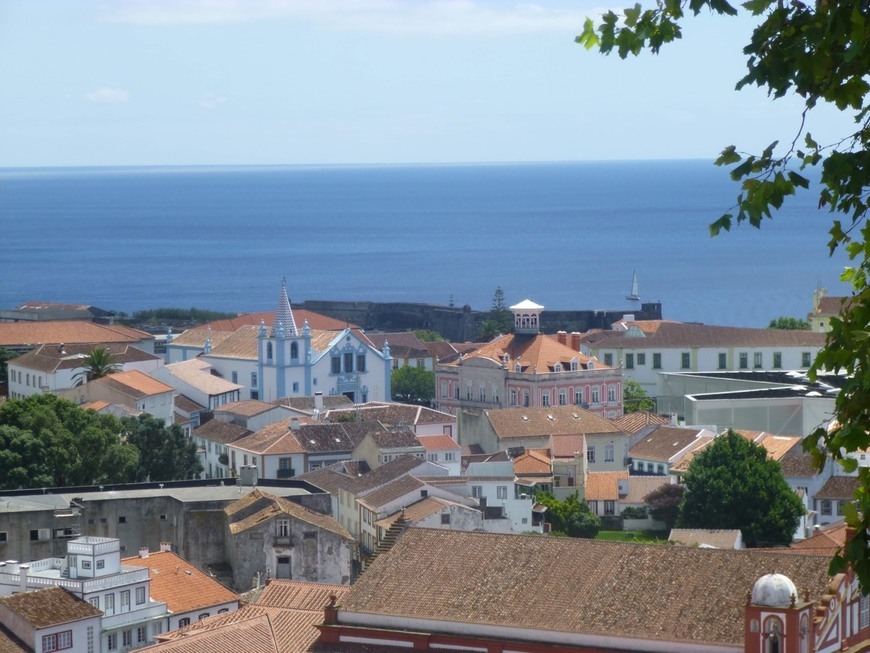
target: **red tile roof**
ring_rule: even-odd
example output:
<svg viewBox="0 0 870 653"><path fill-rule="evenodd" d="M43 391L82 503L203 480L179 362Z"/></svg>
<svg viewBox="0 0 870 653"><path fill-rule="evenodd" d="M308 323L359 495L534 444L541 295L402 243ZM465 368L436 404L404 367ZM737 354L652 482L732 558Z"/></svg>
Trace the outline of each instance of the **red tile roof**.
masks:
<svg viewBox="0 0 870 653"><path fill-rule="evenodd" d="M174 392L174 388L138 370L128 370L112 374L90 382L103 384L111 388L117 389L136 398Z"/></svg>
<svg viewBox="0 0 870 653"><path fill-rule="evenodd" d="M610 421L591 412L575 406L554 406L543 408L518 408L485 410L484 413L499 438L517 438L569 434L622 433L622 431Z"/></svg>
<svg viewBox="0 0 870 653"><path fill-rule="evenodd" d="M590 501L594 500L601 501L609 500L616 501L620 499L620 495L618 491L618 482L621 480L625 481L629 479L629 471L619 471L617 472L589 472L586 477L585 500Z"/></svg>
<svg viewBox="0 0 870 653"><path fill-rule="evenodd" d="M167 551L150 553L146 559L138 556L123 559L123 564L131 566L148 568L151 579L151 597L157 601L166 603L169 610L176 614L199 610L239 600L239 595L235 593L174 553Z"/></svg>
<svg viewBox="0 0 870 653"><path fill-rule="evenodd" d="M334 331L340 331L347 327L354 328L360 328L356 325L302 308L293 308L294 319L300 334L306 320L311 329ZM262 312L243 314L233 318L215 321L208 324L213 331L235 331L241 327L247 325L259 326L262 320L267 327L271 327L275 318L275 311Z"/></svg>
<svg viewBox="0 0 870 653"><path fill-rule="evenodd" d="M144 340L153 340L153 336L143 331L117 325L103 325L81 320L71 320L67 321L48 321L0 323L0 347L36 346L42 344L96 344L114 342L134 343Z"/></svg>
<svg viewBox="0 0 870 653"><path fill-rule="evenodd" d="M426 451L461 450L461 446L451 437L447 435L420 435L418 438L419 443L423 446Z"/></svg>
<svg viewBox="0 0 870 653"><path fill-rule="evenodd" d="M581 370L586 369L591 361L595 369L610 369L594 358L585 355L558 341L555 336L540 334L531 337L508 334L497 338L490 342L482 345L474 351L466 354L462 360L473 358L486 358L508 366L509 370L513 371L516 364L520 365L523 372L532 372L545 373L552 372L554 365L558 363L562 365L562 371L570 372L569 361L576 360ZM461 362L457 360L448 365L457 365Z"/></svg>
<svg viewBox="0 0 870 653"><path fill-rule="evenodd" d="M100 616L103 613L88 602L81 599L59 586L46 589L24 592L8 596L0 597L0 603L37 629L45 628L56 625L64 624Z"/></svg>

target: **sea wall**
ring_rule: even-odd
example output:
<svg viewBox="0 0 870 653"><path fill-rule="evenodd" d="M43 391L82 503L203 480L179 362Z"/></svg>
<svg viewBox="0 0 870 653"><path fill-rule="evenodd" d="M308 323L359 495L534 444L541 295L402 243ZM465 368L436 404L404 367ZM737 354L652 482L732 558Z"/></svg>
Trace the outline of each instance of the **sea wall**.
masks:
<svg viewBox="0 0 870 653"><path fill-rule="evenodd" d="M429 329L437 332L452 342L475 341L480 325L488 316L488 311L477 311L467 305L460 307L406 302L386 303L362 301L355 302L345 301L307 300L300 307L357 325L367 330L388 332L421 329ZM609 329L611 324L627 314L633 314L637 320L662 319L661 302L642 303L638 309L598 310L544 310L541 315L541 330L545 333L554 333L562 330L583 332L593 329Z"/></svg>

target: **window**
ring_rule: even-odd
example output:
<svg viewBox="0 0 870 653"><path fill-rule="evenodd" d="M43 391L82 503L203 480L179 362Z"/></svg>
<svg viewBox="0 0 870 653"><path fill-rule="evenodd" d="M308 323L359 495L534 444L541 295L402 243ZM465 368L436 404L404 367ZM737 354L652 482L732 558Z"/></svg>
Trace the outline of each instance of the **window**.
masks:
<svg viewBox="0 0 870 653"><path fill-rule="evenodd" d="M479 401L481 402L485 402L486 398L486 394L485 389L482 385L479 389Z"/></svg>
<svg viewBox="0 0 870 653"><path fill-rule="evenodd" d="M604 462L614 462L614 444L606 444L604 447Z"/></svg>
<svg viewBox="0 0 870 653"><path fill-rule="evenodd" d="M782 352L773 352L773 369L781 369L782 365Z"/></svg>
<svg viewBox="0 0 870 653"><path fill-rule="evenodd" d="M442 526L443 525L449 525L451 522L451 515L448 513L442 513L440 517Z"/></svg>
<svg viewBox="0 0 870 653"><path fill-rule="evenodd" d="M209 615L209 613L203 613L198 616L198 620L202 620L208 617Z"/></svg>
<svg viewBox="0 0 870 653"><path fill-rule="evenodd" d="M608 386L607 389L608 403L612 403L616 402L616 390L615 386Z"/></svg>
<svg viewBox="0 0 870 653"><path fill-rule="evenodd" d="M425 362L423 358L417 358L416 361L416 366L419 368L424 368L425 366Z"/></svg>
<svg viewBox="0 0 870 653"><path fill-rule="evenodd" d="M595 386L591 388L591 403L596 404L600 403L600 391L599 387Z"/></svg>
<svg viewBox="0 0 870 653"><path fill-rule="evenodd" d="M653 363L652 365L653 369L662 369L661 353L653 353Z"/></svg>
<svg viewBox="0 0 870 653"><path fill-rule="evenodd" d="M89 599L89 603L96 608L99 609L100 605L100 596L96 596Z"/></svg>
<svg viewBox="0 0 870 653"><path fill-rule="evenodd" d="M105 567L105 561L101 559L96 561L96 568L99 569L104 569Z"/></svg>
<svg viewBox="0 0 870 653"><path fill-rule="evenodd" d="M545 407L549 407L550 405L550 395L549 391L542 391L541 404L541 405Z"/></svg>
<svg viewBox="0 0 870 653"><path fill-rule="evenodd" d="M829 500L821 500L821 514L830 516L832 513L832 502Z"/></svg>
<svg viewBox="0 0 870 653"><path fill-rule="evenodd" d="M583 403L583 393L582 389L577 389L579 390L575 390L574 397L574 403L575 405L579 405Z"/></svg>
<svg viewBox="0 0 870 653"><path fill-rule="evenodd" d="M605 353L603 357L605 361L603 361L606 366L612 366L613 364L613 354L611 353Z"/></svg>
<svg viewBox="0 0 870 653"><path fill-rule="evenodd" d="M136 587L136 604L139 605L146 603L146 587Z"/></svg>
<svg viewBox="0 0 870 653"><path fill-rule="evenodd" d="M95 648L94 645L94 626L88 626L86 633L87 653L94 653Z"/></svg>
<svg viewBox="0 0 870 653"><path fill-rule="evenodd" d="M810 367L812 362L811 357L811 352L802 352L802 367L806 368Z"/></svg>
<svg viewBox="0 0 870 653"><path fill-rule="evenodd" d="M741 352L739 355L739 369L748 369L748 352Z"/></svg>
<svg viewBox="0 0 870 653"><path fill-rule="evenodd" d="M446 452L444 455L444 460L447 461L453 461L454 459L454 453L452 452Z"/></svg>
<svg viewBox="0 0 870 653"><path fill-rule="evenodd" d="M122 644L124 647L128 647L132 645L132 630L125 630L122 634Z"/></svg>
<svg viewBox="0 0 870 653"><path fill-rule="evenodd" d="M723 370L727 368L727 353L718 353L718 369Z"/></svg>
<svg viewBox="0 0 870 653"><path fill-rule="evenodd" d="M298 393L299 391L299 382L293 382L292 386L292 390L294 393Z"/></svg>
<svg viewBox="0 0 870 653"><path fill-rule="evenodd" d="M366 358L365 354L358 354L356 358L357 366L357 371L361 373L366 372Z"/></svg>
<svg viewBox="0 0 870 653"><path fill-rule="evenodd" d="M183 618L179 620L178 628L179 626L179 628L187 626L190 624L190 618Z"/></svg>
<svg viewBox="0 0 870 653"><path fill-rule="evenodd" d="M523 396L523 406L525 407L529 407L530 403L530 395L528 391L524 391Z"/></svg>
<svg viewBox="0 0 870 653"><path fill-rule="evenodd" d="M664 468L664 464L658 464L657 467L657 474L662 475L664 475L665 471Z"/></svg>
<svg viewBox="0 0 870 653"><path fill-rule="evenodd" d="M500 499L507 499L507 486L497 486L497 498Z"/></svg>
<svg viewBox="0 0 870 653"><path fill-rule="evenodd" d="M130 590L125 590L120 592L121 611L129 610L130 606Z"/></svg>
<svg viewBox="0 0 870 653"><path fill-rule="evenodd" d="M276 532L278 537L289 537L290 533L290 520L281 519L276 521Z"/></svg>
<svg viewBox="0 0 870 653"><path fill-rule="evenodd" d="M251 389L253 390L258 389L258 379L257 372L251 372Z"/></svg>
<svg viewBox="0 0 870 653"><path fill-rule="evenodd" d="M637 461L637 469L642 472L645 471L646 466L645 462L641 461Z"/></svg>
<svg viewBox="0 0 870 653"><path fill-rule="evenodd" d="M341 360L339 356L333 356L331 360L331 373L336 375L341 373Z"/></svg>
<svg viewBox="0 0 870 653"><path fill-rule="evenodd" d="M594 444L587 447L587 463L595 463L596 455L595 448Z"/></svg>
<svg viewBox="0 0 870 653"><path fill-rule="evenodd" d="M634 353L627 353L625 356L625 365L626 369L634 369L635 364L634 361Z"/></svg>
<svg viewBox="0 0 870 653"><path fill-rule="evenodd" d="M644 366L646 363L646 354L644 353L639 353L636 355L637 361L637 365L640 366Z"/></svg>
<svg viewBox="0 0 870 653"><path fill-rule="evenodd" d="M838 500L837 505L837 514L840 515L844 515L844 512L845 500Z"/></svg>
<svg viewBox="0 0 870 653"><path fill-rule="evenodd" d="M114 614L114 593L110 593L105 595L104 599L105 605L105 613L109 615Z"/></svg>
<svg viewBox="0 0 870 653"><path fill-rule="evenodd" d="M238 384L238 375L237 371L232 371L231 374L231 382L234 384Z"/></svg>
<svg viewBox="0 0 870 653"><path fill-rule="evenodd" d="M442 380L440 385L441 389L441 397L443 398L447 398L448 396L448 386L447 381Z"/></svg>
<svg viewBox="0 0 870 653"><path fill-rule="evenodd" d="M611 500L604 500L604 513L607 517L615 514L615 501Z"/></svg>
<svg viewBox="0 0 870 653"><path fill-rule="evenodd" d="M291 360L295 360L299 358L298 347L298 343L292 341L290 349L290 354Z"/></svg>
<svg viewBox="0 0 870 653"><path fill-rule="evenodd" d="M273 358L273 346L271 342L268 342L266 346L266 354L267 362L271 363Z"/></svg>
<svg viewBox="0 0 870 653"><path fill-rule="evenodd" d="M517 404L517 394L516 390L510 390L509 397L509 405L512 406L516 406Z"/></svg>
<svg viewBox="0 0 870 653"><path fill-rule="evenodd" d="M472 485L471 487L472 493L472 497L477 498L479 498L478 499L482 497L482 486L478 485Z"/></svg>
<svg viewBox="0 0 870 653"><path fill-rule="evenodd" d="M137 643L145 643L146 639L147 632L145 627L137 627Z"/></svg>
<svg viewBox="0 0 870 653"><path fill-rule="evenodd" d="M344 373L351 373L355 370L353 369L354 363L354 355L351 353L344 353Z"/></svg>
<svg viewBox="0 0 870 653"><path fill-rule="evenodd" d="M81 568L84 569L90 569L92 568L92 564L90 560L82 560L81 563Z"/></svg>
<svg viewBox="0 0 870 653"><path fill-rule="evenodd" d="M42 649L44 653L57 650L67 649L72 647L72 630L42 636Z"/></svg>
<svg viewBox="0 0 870 653"><path fill-rule="evenodd" d="M760 352L755 352L754 355L754 368L758 369L762 367L762 353Z"/></svg>
<svg viewBox="0 0 870 653"><path fill-rule="evenodd" d="M107 646L108 650L117 650L117 633L112 633L107 636Z"/></svg>
<svg viewBox="0 0 870 653"><path fill-rule="evenodd" d="M458 400L459 398L460 400L460 388L458 382L454 387L454 399Z"/></svg>
<svg viewBox="0 0 870 653"><path fill-rule="evenodd" d="M689 369L691 366L691 352L681 352L681 369Z"/></svg>
<svg viewBox="0 0 870 653"><path fill-rule="evenodd" d="M34 529L30 531L30 541L41 541L50 539L50 529Z"/></svg>
<svg viewBox="0 0 870 653"><path fill-rule="evenodd" d="M567 390L563 389L559 391L559 405L563 406L568 404L567 403Z"/></svg>

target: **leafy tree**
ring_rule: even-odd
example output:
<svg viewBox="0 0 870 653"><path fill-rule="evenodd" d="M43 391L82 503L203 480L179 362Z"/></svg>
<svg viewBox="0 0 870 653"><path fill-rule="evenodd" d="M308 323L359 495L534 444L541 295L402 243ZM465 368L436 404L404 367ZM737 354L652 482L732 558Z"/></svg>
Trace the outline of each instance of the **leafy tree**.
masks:
<svg viewBox="0 0 870 653"><path fill-rule="evenodd" d="M478 335L477 340L480 342L488 342L501 335L504 333L498 321L489 318L480 323L478 330Z"/></svg>
<svg viewBox="0 0 870 653"><path fill-rule="evenodd" d="M392 399L396 401L426 406L431 406L435 396L435 376L433 372L420 367L404 366L393 370L391 376L391 387Z"/></svg>
<svg viewBox="0 0 870 653"><path fill-rule="evenodd" d="M412 331L421 341L426 342L439 342L445 339L437 332L432 330L426 329L420 329Z"/></svg>
<svg viewBox="0 0 870 653"><path fill-rule="evenodd" d="M551 532L555 534L564 534L572 537L592 539L596 537L600 529L600 519L594 513L585 501L581 501L576 492L561 502L551 494L545 493L537 495L537 501L548 507L544 518L551 526Z"/></svg>
<svg viewBox="0 0 870 653"><path fill-rule="evenodd" d="M500 333L509 333L513 325L513 315L509 309L505 304L505 297L504 292L500 286L496 289L493 298L491 308L487 318L497 323Z"/></svg>
<svg viewBox="0 0 870 653"><path fill-rule="evenodd" d="M789 137L782 149L776 139L759 154L740 152L732 145L725 148L715 163L731 167L730 177L741 185L736 204L709 227L713 236L743 221L757 228L791 195L809 188L809 179L800 172L812 167L820 167L819 204L834 214L827 248L844 247L852 262L841 278L852 285L853 297L832 322L826 343L809 372L812 380L822 370L844 373L844 383L836 398L836 422L828 429L818 429L803 442L820 468L829 455L849 471L857 466L850 453L870 446L870 286L870 224L867 220L870 196L870 105L867 100L870 89L870 17L864 0L805 2L794 0L748 0L742 6L758 19L743 53L747 55L747 71L736 88L754 85L767 89L769 97L797 96L803 104L797 132ZM706 9L721 15L736 15L737 9L725 0L659 0L652 9L643 10L639 4L624 10L622 18L608 11L597 29L590 18L576 40L588 48L597 47L603 54L616 50L622 59L648 49L656 53L663 45L680 38L685 9L697 14ZM866 594L870 588L870 468L860 469L856 504L847 504L846 522L855 528L855 535L834 558L830 571L835 574L851 563ZM816 142L807 128L814 108L822 104L853 117L855 130L828 144Z"/></svg>
<svg viewBox="0 0 870 653"><path fill-rule="evenodd" d="M7 349L0 347L0 384L5 384L8 380L7 362L18 355Z"/></svg>
<svg viewBox="0 0 870 653"><path fill-rule="evenodd" d="M655 407L655 403L638 383L630 379L626 379L623 386L623 405L625 414L643 411L652 411Z"/></svg>
<svg viewBox="0 0 870 653"><path fill-rule="evenodd" d="M122 426L125 439L140 451L139 462L135 475L136 481L160 481L189 479L197 476L203 470L198 456L195 442L185 436L181 428L176 424L166 427L163 421L150 415L144 413L134 418L124 418Z"/></svg>
<svg viewBox="0 0 870 653"><path fill-rule="evenodd" d="M782 316L772 320L767 327L771 329L788 330L809 330L810 326L808 322L802 319L793 317Z"/></svg>
<svg viewBox="0 0 870 653"><path fill-rule="evenodd" d="M764 448L729 430L727 434L716 438L714 442L693 459L683 479L686 488L677 523L682 527L695 528L740 529L745 543L749 546L768 546L789 544L804 512L800 499L788 486L782 474L779 463L769 458Z"/></svg>
<svg viewBox="0 0 870 653"><path fill-rule="evenodd" d="M645 496L643 500L647 505L650 516L657 520L664 522L668 529L673 528L678 519L679 511L685 492L685 487L678 484L668 484L662 486Z"/></svg>
<svg viewBox="0 0 870 653"><path fill-rule="evenodd" d="M119 366L116 362L114 356L107 348L99 347L94 347L82 361L82 365L83 371L76 375L75 382L77 386L86 381L90 381L108 376L117 370Z"/></svg>

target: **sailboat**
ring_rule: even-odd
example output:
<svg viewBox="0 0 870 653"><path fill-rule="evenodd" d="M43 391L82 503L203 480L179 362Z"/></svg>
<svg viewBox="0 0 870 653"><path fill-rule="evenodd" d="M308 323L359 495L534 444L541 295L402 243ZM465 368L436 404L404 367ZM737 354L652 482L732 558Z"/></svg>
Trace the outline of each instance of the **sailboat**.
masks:
<svg viewBox="0 0 870 653"><path fill-rule="evenodd" d="M636 270L633 273L631 289L630 294L626 295L626 299L633 301L640 301L638 281Z"/></svg>

